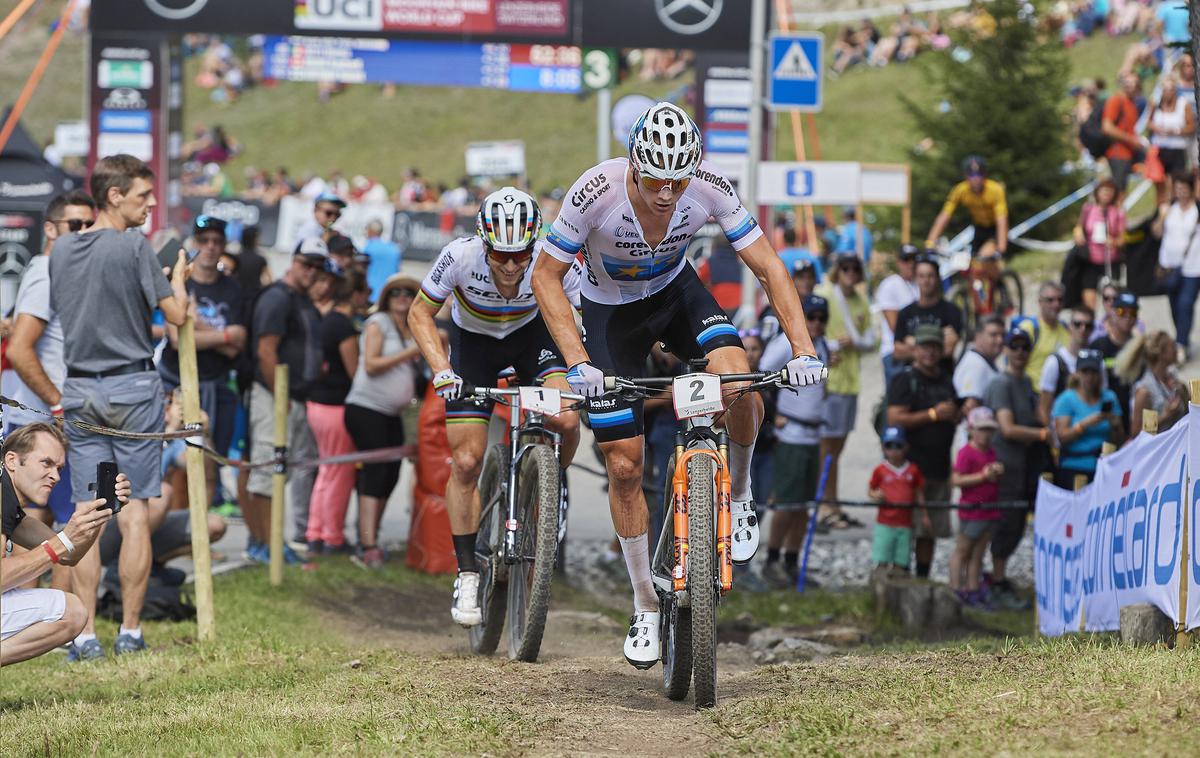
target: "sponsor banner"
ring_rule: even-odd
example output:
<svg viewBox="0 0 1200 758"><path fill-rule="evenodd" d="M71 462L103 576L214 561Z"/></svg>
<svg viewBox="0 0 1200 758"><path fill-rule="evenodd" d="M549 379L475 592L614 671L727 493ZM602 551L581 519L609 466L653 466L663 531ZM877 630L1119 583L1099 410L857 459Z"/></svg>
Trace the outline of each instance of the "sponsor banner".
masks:
<svg viewBox="0 0 1200 758"><path fill-rule="evenodd" d="M1079 629L1082 604L1082 564L1084 531L1082 520L1086 515L1087 504L1092 494L1092 485L1078 492L1064 490L1042 479L1039 483L1034 521L1034 569L1039 631L1046 636L1057 636Z"/></svg>
<svg viewBox="0 0 1200 758"><path fill-rule="evenodd" d="M1190 404L1187 418L1188 432L1189 474L1191 490L1188 500L1188 540L1186 625L1188 629L1200 628L1200 539L1196 536L1200 528L1200 510L1197 506L1200 502L1200 405Z"/></svg>
<svg viewBox="0 0 1200 758"><path fill-rule="evenodd" d="M149 134L152 130L152 120L150 112L145 110L101 110L99 116L99 129L103 133Z"/></svg>
<svg viewBox="0 0 1200 758"><path fill-rule="evenodd" d="M542 36L562 36L568 32L568 0L294 0L294 22L297 29L335 31L369 31L435 33L460 35L497 33Z"/></svg>
<svg viewBox="0 0 1200 758"><path fill-rule="evenodd" d="M1181 532L1187 473L1188 422L1183 422L1158 435L1141 434L1124 448L1100 460L1085 519L1083 574L1087 631L1118 630L1120 607L1138 603L1152 603L1177 622L1180 578Z"/></svg>
<svg viewBox="0 0 1200 758"><path fill-rule="evenodd" d="M435 259L443 247L456 238L474 234L474 217L451 212L400 211L395 213L392 237L401 250L404 260L431 261Z"/></svg>
<svg viewBox="0 0 1200 758"><path fill-rule="evenodd" d="M279 207L275 205L266 205L257 201L234 199L224 199L193 197L183 197L183 205L186 210L189 224L198 215L208 215L227 221L227 238L230 242L239 240L243 229L249 226L257 226L259 230L259 245L264 248L275 248L279 219Z"/></svg>
<svg viewBox="0 0 1200 758"><path fill-rule="evenodd" d="M465 149L465 161L467 174L474 177L485 176L522 176L526 173L524 141L512 140L510 141L478 142L469 143Z"/></svg>

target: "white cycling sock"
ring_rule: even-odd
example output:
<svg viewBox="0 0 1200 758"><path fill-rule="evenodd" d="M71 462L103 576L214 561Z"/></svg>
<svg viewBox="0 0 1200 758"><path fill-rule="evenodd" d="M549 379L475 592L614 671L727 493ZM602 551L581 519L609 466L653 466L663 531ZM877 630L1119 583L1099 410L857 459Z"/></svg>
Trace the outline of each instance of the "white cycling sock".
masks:
<svg viewBox="0 0 1200 758"><path fill-rule="evenodd" d="M74 644L77 646L81 646L88 641L96 639L96 635L93 633L80 633L74 640Z"/></svg>
<svg viewBox="0 0 1200 758"><path fill-rule="evenodd" d="M754 442L748 445L742 445L730 439L729 444L729 459L731 482L731 501L747 501L752 499L751 476L751 464L755 446Z"/></svg>
<svg viewBox="0 0 1200 758"><path fill-rule="evenodd" d="M137 639L142 639L142 631L140 626L134 629L128 629L122 624L120 628L119 634L127 634Z"/></svg>
<svg viewBox="0 0 1200 758"><path fill-rule="evenodd" d="M619 537L623 554L634 592L635 610L639 612L659 610L659 605L652 581L648 553L648 533L643 533L633 538Z"/></svg>

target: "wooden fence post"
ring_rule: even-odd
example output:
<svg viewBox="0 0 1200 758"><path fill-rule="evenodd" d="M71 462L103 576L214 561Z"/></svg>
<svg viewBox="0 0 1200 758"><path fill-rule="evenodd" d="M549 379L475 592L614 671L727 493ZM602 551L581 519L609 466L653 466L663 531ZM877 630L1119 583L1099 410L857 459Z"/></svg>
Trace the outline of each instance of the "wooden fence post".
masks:
<svg viewBox="0 0 1200 758"><path fill-rule="evenodd" d="M288 435L289 381L288 365L283 364L276 366L274 386L275 416L274 423L274 445L277 458L282 456L282 460L277 460L273 470L271 503L269 572L271 585L278 586L282 584L284 556L283 526L285 505L285 488L287 476L286 462Z"/></svg>
<svg viewBox="0 0 1200 758"><path fill-rule="evenodd" d="M215 640L215 626L211 560L208 526L209 495L207 491L204 453L196 447L188 446L185 453L195 597L197 616L197 636L200 641ZM183 410L184 424L199 424L201 419L194 319L189 315L178 331L178 352ZM209 418L210 425L215 421Z"/></svg>

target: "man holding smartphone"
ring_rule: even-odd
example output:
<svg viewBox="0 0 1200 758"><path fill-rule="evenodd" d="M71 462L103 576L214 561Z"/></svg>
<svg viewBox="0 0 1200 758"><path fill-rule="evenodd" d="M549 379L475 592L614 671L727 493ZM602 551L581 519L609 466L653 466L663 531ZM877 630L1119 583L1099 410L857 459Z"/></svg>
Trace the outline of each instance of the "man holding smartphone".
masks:
<svg viewBox="0 0 1200 758"><path fill-rule="evenodd" d="M158 307L169 324L182 325L187 317L189 268L185 256L179 255L169 282L145 237L135 231L144 224L155 203L153 171L139 159L123 154L99 159L92 172L90 190L99 210L96 223L81 232L68 234L57 241L50 263L50 299L62 322L66 376L61 402L66 418L133 432L158 433L164 429L165 400L162 384L153 364L152 313ZM119 566L123 605L123 621L113 650L117 655L146 649L139 621L151 567L150 535L147 517L147 499L161 495L161 441L91 434L69 423L71 482L77 500L87 492L98 463L113 460L132 482L131 500L116 519L123 537Z"/></svg>

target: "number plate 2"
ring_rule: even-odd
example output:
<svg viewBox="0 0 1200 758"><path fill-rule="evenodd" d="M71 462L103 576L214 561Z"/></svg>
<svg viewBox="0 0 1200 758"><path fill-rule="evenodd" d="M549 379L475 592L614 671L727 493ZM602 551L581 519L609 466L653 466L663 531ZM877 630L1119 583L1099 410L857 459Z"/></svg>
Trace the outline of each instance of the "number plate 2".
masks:
<svg viewBox="0 0 1200 758"><path fill-rule="evenodd" d="M528 412L534 412L552 415L560 413L561 409L561 403L560 390L556 388L542 387L529 387L521 386L519 390L519 403L522 409Z"/></svg>
<svg viewBox="0 0 1200 758"><path fill-rule="evenodd" d="M673 382L673 398L676 417L680 420L719 413L724 409L719 375L705 373L693 373L676 377Z"/></svg>

